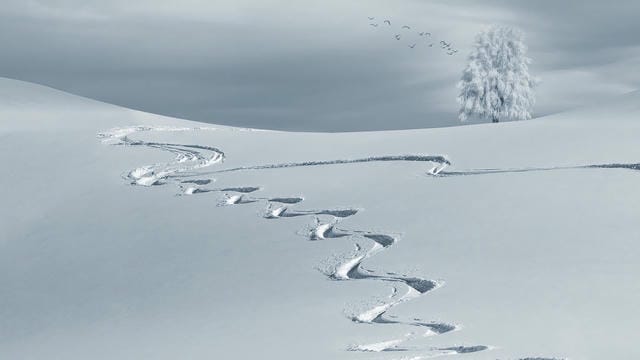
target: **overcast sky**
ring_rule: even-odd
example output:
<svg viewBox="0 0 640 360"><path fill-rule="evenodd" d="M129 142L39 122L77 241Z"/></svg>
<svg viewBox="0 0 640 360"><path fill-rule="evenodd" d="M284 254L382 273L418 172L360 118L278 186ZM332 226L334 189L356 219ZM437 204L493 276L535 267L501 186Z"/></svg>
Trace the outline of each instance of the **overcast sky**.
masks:
<svg viewBox="0 0 640 360"><path fill-rule="evenodd" d="M225 0L3 0L0 12L0 76L40 83L81 95L137 109L206 122L263 128L316 131L340 131L431 127L457 124L456 85L476 33L492 23L515 25L526 33L530 56L534 61L530 71L541 78L535 117L609 99L640 87L640 0L595 1L558 0L439 0L360 0ZM451 57L436 46L441 39L452 43L460 52ZM431 48L415 31L431 31L436 44ZM369 26L369 15L379 27ZM391 27L381 22L386 18L392 21ZM404 35L399 41L393 37L397 33ZM399 28L406 23L413 31ZM413 50L407 46L417 42Z"/></svg>

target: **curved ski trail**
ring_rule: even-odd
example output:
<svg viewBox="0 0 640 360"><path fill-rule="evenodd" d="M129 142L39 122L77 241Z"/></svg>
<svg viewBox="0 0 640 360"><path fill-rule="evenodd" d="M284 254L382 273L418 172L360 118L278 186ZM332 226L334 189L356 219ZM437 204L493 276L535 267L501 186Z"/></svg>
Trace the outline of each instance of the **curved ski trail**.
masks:
<svg viewBox="0 0 640 360"><path fill-rule="evenodd" d="M220 150L214 147L199 145L192 145L150 142L138 140L131 140L128 136L138 132L164 131L175 132L182 132L200 130L215 130L215 128L196 128L137 126L116 128L98 134L98 138L102 139L103 143L111 145L130 146L142 146L157 149L171 153L175 155L174 161L169 163L149 165L139 167L128 172L126 176L133 184L145 186L157 185L163 182L171 175L182 172L194 170L207 167L220 162L224 161L224 153Z"/></svg>
<svg viewBox="0 0 640 360"><path fill-rule="evenodd" d="M206 172L198 170L223 162L225 158L224 152L212 146L153 142L130 139L131 135L141 132L179 132L215 130L215 128L191 128L160 126L134 126L113 129L97 134L104 144L127 146L142 146L167 152L176 156L172 162L142 166L128 172L125 177L133 185L149 186L175 183L180 189L179 195L191 195L215 192L225 194L219 205L228 206L261 202L266 204L264 219L281 219L306 216L313 216L314 224L306 233L308 240L315 241L344 238L354 240L355 252L322 272L332 281L368 280L391 284L392 293L387 300L349 317L354 323L377 324L397 324L424 330L423 336L441 335L461 329L460 325L435 321L424 321L418 318L402 320L389 313L394 307L440 288L444 282L388 272L378 272L362 266L366 260L387 250L399 242L396 235L360 230L348 230L337 227L340 222L359 213L361 209L345 208L310 210L297 209L291 207L304 201L302 196L280 197L257 197L252 194L261 191L260 187L251 186L218 188L203 188L216 180L205 175L240 171L377 162L404 161L435 163L426 173L433 176L469 175L508 172L554 170L562 168L518 169L486 169L464 172L444 172L445 168L452 163L443 155L396 155L374 156L364 158L298 162L238 167ZM486 345L435 347L402 346L405 342L417 338L414 331L403 337L369 344L352 345L346 350L365 352L413 351L420 354L410 357L405 357L400 360L421 360L440 356L474 353L491 349ZM640 170L640 164L609 164L568 168L625 168ZM561 360L552 358L524 358L520 360ZM365 242L371 244L366 251L363 246ZM401 295L398 284L406 289Z"/></svg>

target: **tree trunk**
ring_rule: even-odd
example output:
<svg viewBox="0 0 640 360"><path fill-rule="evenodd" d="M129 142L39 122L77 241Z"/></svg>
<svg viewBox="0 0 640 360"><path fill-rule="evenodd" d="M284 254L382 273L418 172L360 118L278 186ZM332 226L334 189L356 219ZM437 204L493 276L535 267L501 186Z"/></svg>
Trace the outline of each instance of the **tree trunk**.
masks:
<svg viewBox="0 0 640 360"><path fill-rule="evenodd" d="M498 118L494 116L493 118L492 116L492 122L494 123L498 123L499 121L499 119Z"/></svg>

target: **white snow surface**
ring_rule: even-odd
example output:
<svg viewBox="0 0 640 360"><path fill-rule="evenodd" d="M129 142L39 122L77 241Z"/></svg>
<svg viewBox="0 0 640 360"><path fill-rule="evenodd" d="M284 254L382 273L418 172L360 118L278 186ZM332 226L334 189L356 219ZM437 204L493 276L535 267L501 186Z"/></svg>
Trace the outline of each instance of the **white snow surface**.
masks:
<svg viewBox="0 0 640 360"><path fill-rule="evenodd" d="M0 156L6 166L1 180L0 235L0 359L425 359L437 356L470 359L640 359L640 349L634 336L639 319L640 229L637 225L640 202L640 124L640 93L630 93L614 102L528 121L421 130L333 134L257 131L202 124L125 109L19 81L0 78ZM344 261L362 256L358 274L350 275ZM352 320L359 314L371 314L364 323ZM337 273L316 270L323 265ZM363 257L374 245L378 250ZM311 236L322 226L321 236Z"/></svg>

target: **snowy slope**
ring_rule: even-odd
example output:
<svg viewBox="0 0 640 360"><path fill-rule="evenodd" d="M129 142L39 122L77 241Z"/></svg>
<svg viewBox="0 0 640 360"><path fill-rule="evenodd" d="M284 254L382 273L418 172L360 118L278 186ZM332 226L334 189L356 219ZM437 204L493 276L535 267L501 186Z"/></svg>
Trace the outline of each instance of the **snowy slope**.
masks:
<svg viewBox="0 0 640 360"><path fill-rule="evenodd" d="M612 103L530 121L422 130L334 134L269 132L207 125L128 110L14 80L0 81L0 153L5 166L0 214L0 324L0 357L12 359L251 359L424 359L442 355L470 359L627 359L640 357L634 334L640 300L637 215L640 197L638 183L640 93L629 94Z"/></svg>

